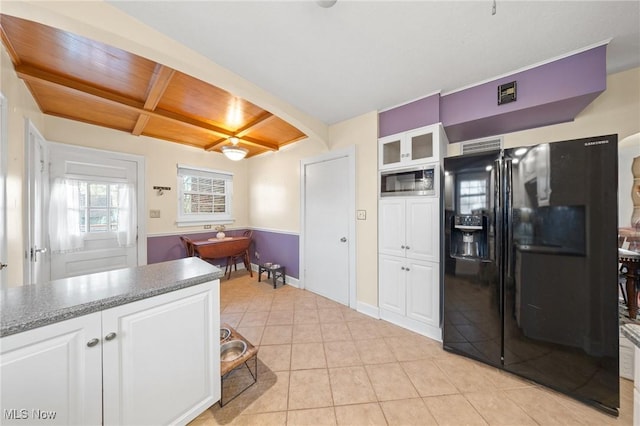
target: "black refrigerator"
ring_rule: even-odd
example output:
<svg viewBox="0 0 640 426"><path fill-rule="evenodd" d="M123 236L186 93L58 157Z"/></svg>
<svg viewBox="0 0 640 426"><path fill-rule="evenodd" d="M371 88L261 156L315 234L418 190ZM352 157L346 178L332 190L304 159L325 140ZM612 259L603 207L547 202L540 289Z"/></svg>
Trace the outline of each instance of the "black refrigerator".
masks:
<svg viewBox="0 0 640 426"><path fill-rule="evenodd" d="M617 416L619 404L619 347L617 258L617 135L604 136L445 158L443 186L443 346L445 350L472 358L547 386Z"/></svg>

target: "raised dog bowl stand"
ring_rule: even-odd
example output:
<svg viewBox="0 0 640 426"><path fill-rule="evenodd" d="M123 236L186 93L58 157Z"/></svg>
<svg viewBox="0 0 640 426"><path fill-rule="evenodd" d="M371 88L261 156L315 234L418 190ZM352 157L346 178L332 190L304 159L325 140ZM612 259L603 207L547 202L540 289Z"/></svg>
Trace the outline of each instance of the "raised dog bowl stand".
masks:
<svg viewBox="0 0 640 426"><path fill-rule="evenodd" d="M285 283L285 267L281 265L274 265L270 263L267 263L258 265L258 281L260 282L262 277L262 273L267 272L267 281L272 277L273 287L275 290L278 279L282 279L283 286Z"/></svg>
<svg viewBox="0 0 640 426"><path fill-rule="evenodd" d="M227 361L220 360L221 388L221 398L219 402L220 407L228 403L237 397L250 387L257 382L257 358L258 348L254 347L250 342L241 335L234 329L227 324L223 324L221 328L226 328L230 330L230 334L225 340L220 342L221 346L225 343L231 342L235 340L243 341L246 345L246 350L240 357ZM235 369L242 369L246 367L252 377L253 381L229 399L225 401L224 398L224 381ZM253 358L254 361L253 372L249 365L249 361Z"/></svg>

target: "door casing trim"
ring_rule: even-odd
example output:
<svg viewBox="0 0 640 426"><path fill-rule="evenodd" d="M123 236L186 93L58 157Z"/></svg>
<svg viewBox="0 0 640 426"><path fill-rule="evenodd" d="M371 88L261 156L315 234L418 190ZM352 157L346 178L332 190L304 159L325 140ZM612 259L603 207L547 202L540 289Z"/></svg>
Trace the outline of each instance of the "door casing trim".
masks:
<svg viewBox="0 0 640 426"><path fill-rule="evenodd" d="M300 278L300 288L305 288L306 275L305 254L305 236L306 200L305 185L306 187L305 175L306 167L313 164L334 160L341 158L347 158L348 168L347 172L348 178L348 207L349 221L348 219L349 262L348 266L349 270L349 307L357 310L356 251L356 210L355 206L356 192L356 148L354 144L345 148L331 151L320 155L305 159L300 160L300 221L301 225L300 234L300 248L299 252Z"/></svg>

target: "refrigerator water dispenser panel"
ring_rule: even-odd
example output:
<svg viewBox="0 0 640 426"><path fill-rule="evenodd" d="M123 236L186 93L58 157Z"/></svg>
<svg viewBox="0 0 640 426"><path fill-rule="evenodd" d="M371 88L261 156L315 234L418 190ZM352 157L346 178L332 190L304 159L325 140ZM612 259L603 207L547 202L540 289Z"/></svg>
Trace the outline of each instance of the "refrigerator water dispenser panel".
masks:
<svg viewBox="0 0 640 426"><path fill-rule="evenodd" d="M488 223L487 217L483 215L456 215L452 217L451 240L450 248L452 257L457 258L488 259L487 237Z"/></svg>

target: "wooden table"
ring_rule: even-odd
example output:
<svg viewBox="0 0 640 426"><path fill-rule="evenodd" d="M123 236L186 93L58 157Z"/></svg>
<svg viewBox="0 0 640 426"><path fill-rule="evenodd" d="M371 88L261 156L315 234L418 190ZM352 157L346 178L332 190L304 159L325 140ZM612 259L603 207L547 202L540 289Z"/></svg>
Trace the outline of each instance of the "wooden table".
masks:
<svg viewBox="0 0 640 426"><path fill-rule="evenodd" d="M640 277L640 253L619 248L618 251L620 264L622 264L623 272L626 278L626 282L627 304L629 316L632 319L636 319L638 309L636 283Z"/></svg>
<svg viewBox="0 0 640 426"><path fill-rule="evenodd" d="M227 237L220 239L215 238L199 241L192 241L194 254L203 259L227 259L227 263L225 269L225 275L228 267L228 278L230 278L232 265L230 262L236 257L242 257L246 269L250 272L250 276L253 277L249 257L249 247L252 239L248 237L241 236L239 237Z"/></svg>

